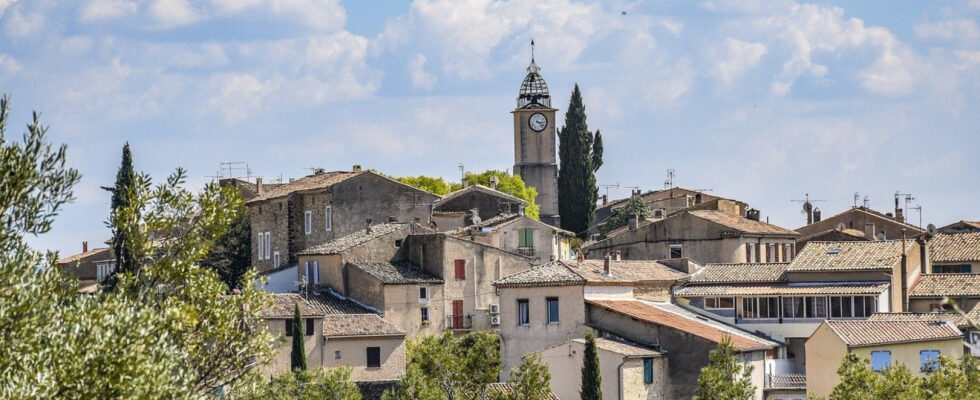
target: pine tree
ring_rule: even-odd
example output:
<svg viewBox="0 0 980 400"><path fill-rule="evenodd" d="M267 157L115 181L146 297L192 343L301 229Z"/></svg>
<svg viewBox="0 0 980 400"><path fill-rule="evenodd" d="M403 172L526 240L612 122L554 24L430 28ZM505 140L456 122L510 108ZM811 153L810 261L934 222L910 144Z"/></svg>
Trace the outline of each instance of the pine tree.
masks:
<svg viewBox="0 0 980 400"><path fill-rule="evenodd" d="M590 331L586 335L586 342L583 357L584 357L583 366L581 372L581 387L580 394L582 400L602 400L600 367L598 357L596 341L594 333Z"/></svg>
<svg viewBox="0 0 980 400"><path fill-rule="evenodd" d="M205 259L200 262L202 266L214 270L228 287L229 291L242 288L242 278L251 268L251 233L250 214L242 202L236 209L236 215L230 226L229 231L219 238ZM242 196L235 188L227 187L222 189L222 194L228 196Z"/></svg>
<svg viewBox="0 0 980 400"><path fill-rule="evenodd" d="M118 228L115 214L120 210L130 205L131 196L135 194L137 176L134 170L132 156L128 142L123 146L121 165L117 173L115 184L111 187L102 188L112 193L111 200L111 210L108 224L113 228L112 246L116 262L116 268L104 285L110 290L115 287L117 275L125 272L138 273L138 267L131 248L126 232Z"/></svg>
<svg viewBox="0 0 980 400"><path fill-rule="evenodd" d="M698 379L698 386L694 395L694 400L752 400L755 396L755 388L751 381L751 374L753 367L740 363L737 358L737 350L731 342L730 337L725 337L715 350L709 352L709 364L702 369Z"/></svg>
<svg viewBox="0 0 980 400"><path fill-rule="evenodd" d="M292 323L292 334L291 365L291 370L306 370L307 367L304 344L304 336L305 332L298 305L294 305L294 315Z"/></svg>
<svg viewBox="0 0 980 400"><path fill-rule="evenodd" d="M568 109L566 113L564 126L558 131L560 164L558 181L559 211L562 228L576 233L581 237L586 237L588 229L595 217L597 190L595 172L601 164L602 152L601 137L596 147L593 135L588 129L584 105L579 88L576 83L573 91Z"/></svg>

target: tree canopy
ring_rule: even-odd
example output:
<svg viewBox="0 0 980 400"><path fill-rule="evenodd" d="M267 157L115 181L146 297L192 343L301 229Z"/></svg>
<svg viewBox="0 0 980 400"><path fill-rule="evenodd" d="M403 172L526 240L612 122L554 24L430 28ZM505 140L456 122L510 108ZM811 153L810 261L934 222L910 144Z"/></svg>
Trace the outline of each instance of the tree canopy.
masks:
<svg viewBox="0 0 980 400"><path fill-rule="evenodd" d="M737 357L738 351L731 342L730 337L725 337L716 348L709 353L709 362L707 366L703 367L698 379L698 386L694 395L694 400L715 400L719 399L742 400L750 400L754 398L756 389L751 381L752 366L739 362Z"/></svg>
<svg viewBox="0 0 980 400"><path fill-rule="evenodd" d="M876 400L881 399L914 400L951 399L980 400L980 361L966 354L958 363L946 356L940 356L936 368L924 376L916 376L904 365L899 363L884 369L879 373L872 370L868 359L849 351L837 371L841 382L834 388L829 397L830 400Z"/></svg>
<svg viewBox="0 0 980 400"><path fill-rule="evenodd" d="M600 232L603 236L614 230L622 227L628 225L630 219L636 216L641 220L649 218L652 214L650 207L638 196L633 196L626 204L615 208L611 211L610 216L600 228Z"/></svg>
<svg viewBox="0 0 980 400"><path fill-rule="evenodd" d="M499 351L500 337L494 332L480 331L468 334L460 338L455 338L449 331L439 336L430 335L408 341L406 374L399 382L396 389L385 393L385 399L393 400L426 399L478 399L484 394L487 385L497 381L501 368L501 360Z"/></svg>
<svg viewBox="0 0 980 400"><path fill-rule="evenodd" d="M512 175L505 171L493 170L488 170L481 173L466 173L464 179L467 184L471 185L478 184L489 187L491 177L496 176L498 180L497 190L512 195L525 201L529 204L525 209L525 216L534 219L539 219L540 207L536 202L537 192L536 188L527 186L520 176ZM391 177L391 179L443 196L463 188L461 183L448 182L440 177L431 177L420 175L405 177Z"/></svg>
<svg viewBox="0 0 980 400"><path fill-rule="evenodd" d="M232 395L230 399L237 400L360 400L362 396L357 386L351 379L351 369L344 367L328 369L318 368L309 370L289 371L273 376L268 383L260 383L246 390L242 390Z"/></svg>

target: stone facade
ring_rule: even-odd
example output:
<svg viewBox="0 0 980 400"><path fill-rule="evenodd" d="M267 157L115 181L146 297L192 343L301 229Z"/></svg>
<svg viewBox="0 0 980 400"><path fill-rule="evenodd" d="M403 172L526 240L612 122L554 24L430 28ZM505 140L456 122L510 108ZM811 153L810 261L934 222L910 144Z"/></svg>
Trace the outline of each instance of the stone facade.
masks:
<svg viewBox="0 0 980 400"><path fill-rule="evenodd" d="M864 238L870 240L878 239L879 235L883 235L885 240L901 239L904 229L908 238L924 233L923 229L900 221L895 218L864 207L855 207L841 213L796 229L804 237L812 236L837 229L842 223L845 229L864 232ZM798 247L802 248L804 243L800 243Z"/></svg>
<svg viewBox="0 0 980 400"><path fill-rule="evenodd" d="M396 380L404 375L406 366L406 343L404 337L372 337L327 338L324 342L323 367L328 368L343 366L350 367L352 371L351 378L355 381L383 381ZM367 367L367 351L368 347L379 347L381 367Z"/></svg>
<svg viewBox="0 0 980 400"><path fill-rule="evenodd" d="M573 257L570 243L574 235L570 232L524 216L514 215L499 223L479 225L461 231L460 235L468 237L472 240L530 257L535 264L540 264L556 260L567 260Z"/></svg>
<svg viewBox="0 0 980 400"><path fill-rule="evenodd" d="M100 267L105 273L107 265L114 269L115 263L115 259L112 249L105 247L88 250L86 243L82 253L59 259L56 264L61 269L67 274L75 277L82 282L96 282L100 276Z"/></svg>
<svg viewBox="0 0 980 400"><path fill-rule="evenodd" d="M584 294L582 284L570 286L499 287L497 290L500 297L500 321L499 332L501 336L501 354L502 360L501 379L505 380L510 376L511 370L521 364L523 355L573 339L584 337L585 333ZM547 298L557 299L559 303L559 321L555 323L548 323ZM517 317L519 300L528 300L529 323L525 325L520 324Z"/></svg>
<svg viewBox="0 0 980 400"><path fill-rule="evenodd" d="M504 214L522 214L528 202L515 197L481 185L472 185L450 194L434 204L434 211L446 213L458 212L469 213L476 209L478 218L485 220ZM444 227L440 225L440 230L456 229L452 227Z"/></svg>
<svg viewBox="0 0 980 400"><path fill-rule="evenodd" d="M518 107L512 112L514 121L514 174L519 175L528 186L536 188L538 194L535 203L539 205L541 220L558 227L558 189L557 184L558 168L556 152L557 148L556 143L557 136L555 115L558 109L551 108L550 94L544 81L538 73L539 69L532 60L518 99ZM529 119L541 114L546 122L542 128L537 130L532 128Z"/></svg>

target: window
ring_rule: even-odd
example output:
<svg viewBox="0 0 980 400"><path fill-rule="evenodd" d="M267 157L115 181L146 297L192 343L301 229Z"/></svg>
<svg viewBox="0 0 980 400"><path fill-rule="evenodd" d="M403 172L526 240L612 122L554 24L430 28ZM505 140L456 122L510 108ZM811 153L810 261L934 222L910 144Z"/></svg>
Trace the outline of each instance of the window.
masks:
<svg viewBox="0 0 980 400"><path fill-rule="evenodd" d="M876 311L876 300L874 296L834 296L830 298L830 318L864 318L868 317Z"/></svg>
<svg viewBox="0 0 980 400"><path fill-rule="evenodd" d="M792 249L792 244L783 244L783 254L782 261L784 262L788 262L792 261L791 253Z"/></svg>
<svg viewBox="0 0 980 400"><path fill-rule="evenodd" d="M419 288L419 301L422 302L427 302L429 299L427 291L427 287L421 286Z"/></svg>
<svg viewBox="0 0 980 400"><path fill-rule="evenodd" d="M465 260L462 260L459 259L455 260L455 279L460 280L464 280L465 278Z"/></svg>
<svg viewBox="0 0 980 400"><path fill-rule="evenodd" d="M874 371L881 371L885 369L890 367L891 363L891 351L871 351L871 366Z"/></svg>
<svg viewBox="0 0 980 400"><path fill-rule="evenodd" d="M939 366L938 359L941 351L935 350L921 350L920 353L920 370L924 372L930 372L935 370Z"/></svg>
<svg viewBox="0 0 980 400"><path fill-rule="evenodd" d="M760 297L756 298L743 298L742 302L743 308L743 318L750 319L775 319L779 318L779 303L777 297Z"/></svg>
<svg viewBox="0 0 980 400"><path fill-rule="evenodd" d="M402 244L402 239L396 239L394 243L395 248L400 248Z"/></svg>
<svg viewBox="0 0 980 400"><path fill-rule="evenodd" d="M288 336L292 336L293 334L293 328L292 319L289 319L285 320L285 335Z"/></svg>
<svg viewBox="0 0 980 400"><path fill-rule="evenodd" d="M750 263L754 263L758 262L756 255L757 255L756 248L756 243L746 243L746 262Z"/></svg>
<svg viewBox="0 0 980 400"><path fill-rule="evenodd" d="M334 356L335 359L341 359L341 351L337 350L336 350Z"/></svg>
<svg viewBox="0 0 980 400"><path fill-rule="evenodd" d="M971 267L968 263L963 265L933 265L933 273L971 273Z"/></svg>
<svg viewBox="0 0 980 400"><path fill-rule="evenodd" d="M265 241L263 232L259 232L258 234L257 243L257 255L259 260L263 260L265 258L264 255L264 251L265 247L264 243Z"/></svg>
<svg viewBox="0 0 980 400"><path fill-rule="evenodd" d="M367 347L366 351L367 357L367 368L377 368L381 366L380 357L380 347Z"/></svg>
<svg viewBox="0 0 980 400"><path fill-rule="evenodd" d="M274 268L278 268L280 265L280 255L278 251L275 251L273 254L273 264Z"/></svg>
<svg viewBox="0 0 980 400"><path fill-rule="evenodd" d="M115 263L104 263L97 265L97 280L100 282L104 280L110 276L114 272L115 268Z"/></svg>
<svg viewBox="0 0 980 400"><path fill-rule="evenodd" d="M332 229L332 206L328 205L325 208L325 230L327 231L331 231Z"/></svg>
<svg viewBox="0 0 980 400"><path fill-rule="evenodd" d="M548 323L553 324L559 323L559 303L558 298L550 297L547 300L547 309Z"/></svg>
<svg viewBox="0 0 980 400"><path fill-rule="evenodd" d="M304 269L303 271L305 280L308 284L310 281L310 263L309 261L305 261L304 265Z"/></svg>
<svg viewBox="0 0 980 400"><path fill-rule="evenodd" d="M304 212L304 233L309 236L312 232L312 212L308 210Z"/></svg>
<svg viewBox="0 0 980 400"><path fill-rule="evenodd" d="M653 358L643 358L643 366L644 372L643 370L644 382L645 384L649 384L653 383Z"/></svg>
<svg viewBox="0 0 980 400"><path fill-rule="evenodd" d="M319 270L318 261L314 260L313 263L313 282L319 284Z"/></svg>
<svg viewBox="0 0 980 400"><path fill-rule="evenodd" d="M527 299L517 299L518 311L518 325L525 326L529 325L529 303Z"/></svg>
<svg viewBox="0 0 980 400"><path fill-rule="evenodd" d="M775 258L774 249L775 248L773 244L770 243L766 245L766 258L767 262L773 262Z"/></svg>
<svg viewBox="0 0 980 400"><path fill-rule="evenodd" d="M734 309L734 298L728 297L709 297L705 299L705 309Z"/></svg>
<svg viewBox="0 0 980 400"><path fill-rule="evenodd" d="M421 310L421 324L424 325L428 325L429 323L429 311L428 307L422 307Z"/></svg>
<svg viewBox="0 0 980 400"><path fill-rule="evenodd" d="M682 258L683 256L682 245L680 244L673 244L669 245L669 258L672 259Z"/></svg>
<svg viewBox="0 0 980 400"><path fill-rule="evenodd" d="M783 300L783 318L826 318L827 314L827 301L825 297L785 297Z"/></svg>
<svg viewBox="0 0 980 400"><path fill-rule="evenodd" d="M305 335L308 336L312 336L314 333L314 323L313 319L306 319L305 324Z"/></svg>
<svg viewBox="0 0 980 400"><path fill-rule="evenodd" d="M264 252L265 256L265 259L269 259L271 255L271 233L269 232L265 232L265 248Z"/></svg>
<svg viewBox="0 0 980 400"><path fill-rule="evenodd" d="M533 229L519 229L519 247L533 247Z"/></svg>

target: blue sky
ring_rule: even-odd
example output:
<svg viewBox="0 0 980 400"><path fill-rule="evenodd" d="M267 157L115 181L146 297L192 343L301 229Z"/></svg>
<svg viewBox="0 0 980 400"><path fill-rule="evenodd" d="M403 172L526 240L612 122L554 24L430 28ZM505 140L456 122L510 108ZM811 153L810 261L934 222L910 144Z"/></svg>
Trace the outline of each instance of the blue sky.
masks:
<svg viewBox="0 0 980 400"><path fill-rule="evenodd" d="M536 57L562 116L574 83L581 85L591 128L602 130L606 146L605 163L598 175L600 183L619 183L611 197L627 196L629 187L662 188L667 168L676 169L676 184L746 201L772 222L793 229L803 224L798 204L789 201L810 193L828 215L852 206L854 192L869 196L872 207L890 211L896 190L916 195L924 224L980 218L980 133L980 27L980 0L932 2L659 1L426 1L398 2L307 0L104 0L56 1L0 0L0 91L12 94L13 120L7 138L19 136L33 109L42 111L53 142L68 144L71 165L83 173L74 204L67 205L51 232L32 241L38 247L76 253L82 241L105 241L109 195L98 188L112 183L123 142L130 141L138 168L161 179L179 165L189 170L193 187L205 183L223 161L247 161L254 174L269 180L303 176L308 166L343 170L356 163L394 175L425 174L456 178L461 161L471 171L509 168L513 165L511 111L529 56L528 41L535 38Z"/></svg>

